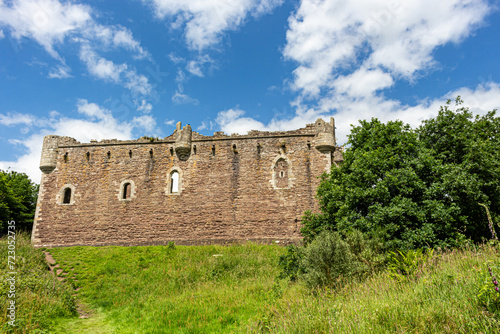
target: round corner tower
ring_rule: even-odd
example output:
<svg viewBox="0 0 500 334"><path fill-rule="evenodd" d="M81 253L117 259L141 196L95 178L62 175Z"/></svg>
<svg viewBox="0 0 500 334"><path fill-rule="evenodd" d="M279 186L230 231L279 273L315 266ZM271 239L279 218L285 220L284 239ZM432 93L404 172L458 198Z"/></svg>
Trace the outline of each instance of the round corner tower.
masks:
<svg viewBox="0 0 500 334"><path fill-rule="evenodd" d="M316 129L315 144L316 149L323 153L335 152L335 127L334 118L330 116L330 122L325 122L322 118L317 119L314 125Z"/></svg>
<svg viewBox="0 0 500 334"><path fill-rule="evenodd" d="M49 174L56 168L57 162L58 148L59 136L53 135L48 135L44 137L42 150L41 155L40 165L39 167L41 171L45 174Z"/></svg>

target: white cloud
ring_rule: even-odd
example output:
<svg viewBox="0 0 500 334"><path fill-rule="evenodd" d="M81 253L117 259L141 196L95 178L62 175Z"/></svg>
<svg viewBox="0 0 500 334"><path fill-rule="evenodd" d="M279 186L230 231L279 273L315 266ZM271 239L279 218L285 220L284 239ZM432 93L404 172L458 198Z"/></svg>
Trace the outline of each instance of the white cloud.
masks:
<svg viewBox="0 0 500 334"><path fill-rule="evenodd" d="M455 99L459 94L469 109L476 114L483 115L494 109L500 109L500 84L489 82L482 85L478 85L475 89L463 88L449 92L443 96L430 101L422 101L414 106L401 105L399 101L386 99L382 97L373 95L361 98L357 97L333 96L328 99L323 99L317 108L299 109L296 115L290 119L273 119L268 124L264 124L254 119L244 116L245 112L239 109L230 109L219 113L216 121L224 132L244 134L250 130L273 131L293 130L303 127L321 117L326 120L331 116L335 117L337 143L341 145L345 143L352 125L359 125L358 121L364 119L368 120L375 117L384 122L398 119L415 127L419 126L423 120L437 116L440 106L444 105L447 99ZM331 112L336 108L337 112Z"/></svg>
<svg viewBox="0 0 500 334"><path fill-rule="evenodd" d="M116 65L111 61L99 56L90 46L86 45L82 45L80 52L80 58L87 66L89 73L98 78L112 81L116 83L120 82L120 74L127 69L126 64Z"/></svg>
<svg viewBox="0 0 500 334"><path fill-rule="evenodd" d="M131 31L124 27L117 25L102 25L96 22L91 6L56 0L15 0L11 1L0 1L0 28L6 27L13 37L17 39L26 38L32 39L44 47L51 56L58 60L60 64L52 67L49 72L48 78L69 78L71 70L66 64L60 46L71 43L75 43L80 46L80 59L86 64L90 74L100 79L111 81L117 83L121 82L123 86L135 93L146 95L151 93L151 88L145 76L137 74L135 69L129 69L126 64L116 65L110 60L103 58L98 52L121 48L131 52L134 59L150 58L149 54L132 35Z"/></svg>
<svg viewBox="0 0 500 334"><path fill-rule="evenodd" d="M130 30L121 26L105 26L92 22L94 23L82 31L82 35L85 39L97 41L106 47L123 48L135 53L134 57L138 59L149 58L150 56L148 52L142 48L139 41L135 40Z"/></svg>
<svg viewBox="0 0 500 334"><path fill-rule="evenodd" d="M191 49L201 50L218 43L222 35L225 31L234 30L238 28L244 21L248 14L256 17L270 12L276 7L282 4L283 0L192 0L188 1L182 0L143 0L143 2L151 5L156 16L162 19L166 18L170 20L172 28L176 29L182 27L185 29L185 38L188 45Z"/></svg>
<svg viewBox="0 0 500 334"><path fill-rule="evenodd" d="M147 114L148 113L150 113L153 107L152 106L152 105L145 100L143 99L140 104L136 101L135 102L136 106L137 104L137 110Z"/></svg>
<svg viewBox="0 0 500 334"><path fill-rule="evenodd" d="M186 67L186 70L192 74L199 77L204 77L202 69L205 64L208 63L210 64L214 62L212 60L209 56L205 54L197 57L197 58L198 59L189 61Z"/></svg>
<svg viewBox="0 0 500 334"><path fill-rule="evenodd" d="M45 48L47 52L57 59L61 58L54 48L54 44L58 43L62 43L67 36L84 27L91 19L91 9L85 5L69 3L62 3L56 0L18 0L10 2L0 2L0 24L10 27L13 36L19 39L23 37L34 39Z"/></svg>
<svg viewBox="0 0 500 334"><path fill-rule="evenodd" d="M142 115L144 116L135 117L133 118L132 123L135 127L143 129L146 133L153 135L155 134L156 125L156 121L152 116L148 115Z"/></svg>
<svg viewBox="0 0 500 334"><path fill-rule="evenodd" d="M380 69L367 69L362 67L349 75L337 77L332 84L338 94L346 94L350 96L356 96L360 97L367 96L374 94L376 91L387 88L392 86L394 82L392 77L387 73L384 72Z"/></svg>
<svg viewBox="0 0 500 334"><path fill-rule="evenodd" d="M435 64L432 53L437 47L451 42L456 44L468 36L482 21L491 9L485 0L446 0L396 1L392 2L367 0L355 0L351 1L331 0L320 1L303 0L296 13L289 18L289 29L287 33L287 42L283 52L286 59L296 61L298 66L294 71L293 87L306 96L316 98L324 91L335 85L338 73L342 71L354 71L358 68L371 69L365 74L374 75L372 71L385 72L394 78L413 79L418 71L425 70Z"/></svg>
<svg viewBox="0 0 500 334"><path fill-rule="evenodd" d="M172 97L172 101L177 104L192 104L196 105L200 102L198 100L189 96L178 91L176 91L174 95Z"/></svg>
<svg viewBox="0 0 500 334"><path fill-rule="evenodd" d="M58 65L52 68L51 69L48 75L48 78L52 78L61 79L72 77L70 74L71 69L67 66L63 64L59 65Z"/></svg>
<svg viewBox="0 0 500 334"><path fill-rule="evenodd" d="M251 118L247 117L243 117L245 111L238 109L231 109L219 112L216 121L220 126L221 130L228 134L235 133L241 134L245 134L251 130L265 130L267 129L264 124Z"/></svg>
<svg viewBox="0 0 500 334"><path fill-rule="evenodd" d="M115 83L120 84L127 88L133 93L138 94L147 95L151 93L152 88L145 76L137 74L136 69L129 69L126 63L117 65L113 62L98 55L90 46L83 44L80 50L80 60L85 63L90 74L100 79L111 81Z"/></svg>
<svg viewBox="0 0 500 334"><path fill-rule="evenodd" d="M20 125L26 125L30 126L34 124L36 121L36 117L32 115L27 114L11 113L7 113L6 115L2 114L0 114L0 124L3 125L7 126Z"/></svg>
<svg viewBox="0 0 500 334"><path fill-rule="evenodd" d="M31 126L38 126L39 130L34 134L26 138L19 140L10 140L11 144L23 146L27 152L19 157L14 161L0 161L0 169L6 169L10 167L14 170L26 173L34 182L40 182L41 173L38 167L40 162L41 150L44 136L50 134L72 137L81 142L88 142L92 139L98 140L115 138L121 140L132 139L133 133L157 135L159 131L156 128L156 121L152 116L146 115L133 118L130 122L121 122L113 116L111 111L95 103L90 103L84 99L79 99L76 104L78 113L84 118L74 118L62 117L55 111L50 112L50 122L45 119L39 119L32 115L13 114L5 115L0 115L0 124L5 125L19 125L23 124Z"/></svg>
<svg viewBox="0 0 500 334"><path fill-rule="evenodd" d="M4 32L2 32L4 31L0 29L0 39L3 39L5 36Z"/></svg>

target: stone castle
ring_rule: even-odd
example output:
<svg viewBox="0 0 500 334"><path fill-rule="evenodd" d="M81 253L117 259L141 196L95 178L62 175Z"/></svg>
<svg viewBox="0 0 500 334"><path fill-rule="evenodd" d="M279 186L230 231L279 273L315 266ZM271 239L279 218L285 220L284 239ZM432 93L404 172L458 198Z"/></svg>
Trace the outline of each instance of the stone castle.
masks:
<svg viewBox="0 0 500 334"><path fill-rule="evenodd" d="M205 136L192 131L189 125L182 128L180 121L172 135L163 139L148 138L144 137L133 141L106 140L81 143L72 138L49 135L44 138L40 167L42 175L32 237L35 247L51 247L85 245L162 245L172 241L178 244L208 244L250 240L261 242L295 242L301 239L300 230L301 218L305 210L319 210L315 197L320 175L342 160L342 152L335 145L335 125L332 117L328 123L321 119L298 130L278 132L251 131L246 135L227 135L218 131L212 136Z"/></svg>

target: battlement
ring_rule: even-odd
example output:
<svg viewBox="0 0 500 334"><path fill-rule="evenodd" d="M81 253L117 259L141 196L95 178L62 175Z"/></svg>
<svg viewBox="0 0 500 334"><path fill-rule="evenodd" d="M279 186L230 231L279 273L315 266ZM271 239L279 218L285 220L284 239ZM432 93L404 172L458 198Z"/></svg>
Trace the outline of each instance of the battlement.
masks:
<svg viewBox="0 0 500 334"><path fill-rule="evenodd" d="M217 243L226 240L278 240L282 242L300 240L300 222L304 210L318 210L315 194L320 175L342 160L341 150L335 146L335 129L332 117L328 123L321 119L298 130L270 132L253 130L244 135L216 132L211 136L205 136L193 131L189 125L183 126L179 121L173 134L164 138L143 137L136 140L121 140L111 139L81 143L72 138L49 135L44 138L40 167L43 172L32 238L35 246L50 246L124 244L164 244L169 241L192 244L194 239L202 243Z"/></svg>

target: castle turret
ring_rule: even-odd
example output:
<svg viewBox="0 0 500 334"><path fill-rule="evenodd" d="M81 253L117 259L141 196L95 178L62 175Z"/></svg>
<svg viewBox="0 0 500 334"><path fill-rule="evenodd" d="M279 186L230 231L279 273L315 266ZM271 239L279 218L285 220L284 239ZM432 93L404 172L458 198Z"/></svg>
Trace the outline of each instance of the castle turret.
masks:
<svg viewBox="0 0 500 334"><path fill-rule="evenodd" d="M178 122L176 126L175 139L175 151L178 156L180 160L187 160L191 152L191 144L192 130L190 124L186 125L182 130L181 122Z"/></svg>
<svg viewBox="0 0 500 334"><path fill-rule="evenodd" d="M53 135L48 135L44 137L44 138L41 156L40 167L39 167L42 172L46 174L49 174L56 168L58 151L58 144L59 136Z"/></svg>
<svg viewBox="0 0 500 334"><path fill-rule="evenodd" d="M315 123L316 132L315 141L315 145L316 149L323 153L334 152L335 150L335 129L334 118L330 116L330 122L328 123L323 120L324 119L319 118Z"/></svg>

